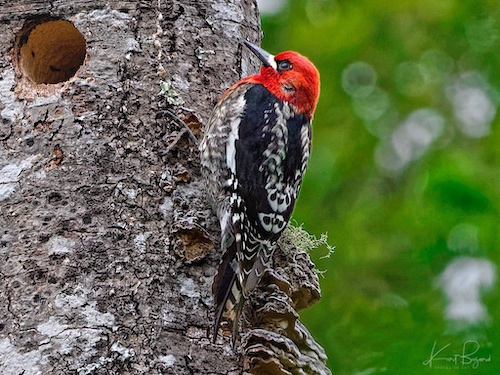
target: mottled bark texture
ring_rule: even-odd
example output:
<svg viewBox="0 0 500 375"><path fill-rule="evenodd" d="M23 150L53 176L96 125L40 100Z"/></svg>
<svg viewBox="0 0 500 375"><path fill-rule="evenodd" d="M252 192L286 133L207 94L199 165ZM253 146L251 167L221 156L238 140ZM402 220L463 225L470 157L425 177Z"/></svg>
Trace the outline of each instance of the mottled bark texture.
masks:
<svg viewBox="0 0 500 375"><path fill-rule="evenodd" d="M227 336L212 345L210 331L213 320L211 284L219 260L217 223L205 199L200 177L197 146L186 130L187 126L197 136L219 95L233 82L257 69L257 63L241 46L241 40L259 41L260 33L257 8L254 0L152 1L0 1L0 374L240 374L244 366L253 373L267 373L266 368L280 369L280 362L271 354L279 352L287 363L282 373L327 373L322 352L304 331L293 308L301 308L320 298L317 280L307 256L287 255L286 270L279 267L267 277L272 281L256 295L247 314L248 327L243 337L243 358L231 351ZM20 49L29 42L35 47L23 50L22 57L40 63L40 42L28 40L29 32L42 22L67 19L81 32L86 42L86 58L74 77L56 84L33 84L25 75L32 68L40 78L39 66L23 70ZM265 300L275 294L281 310L275 312L287 317L275 335L263 329L282 319L268 317ZM55 81L73 63L55 60L48 64L48 73ZM279 334L298 332L292 343ZM53 37L54 27L44 34L40 40ZM275 346L269 345L269 334L276 338ZM314 348L304 355L301 349L310 347Z"/></svg>

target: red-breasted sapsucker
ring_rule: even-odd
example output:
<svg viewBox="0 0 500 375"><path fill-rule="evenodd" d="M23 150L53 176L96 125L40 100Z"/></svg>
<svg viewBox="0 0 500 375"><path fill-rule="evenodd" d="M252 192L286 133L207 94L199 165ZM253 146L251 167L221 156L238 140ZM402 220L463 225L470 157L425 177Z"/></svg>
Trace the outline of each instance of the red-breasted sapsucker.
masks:
<svg viewBox="0 0 500 375"><path fill-rule="evenodd" d="M225 254L214 282L213 290L215 295L216 313L214 332L214 342L222 315L233 321L233 346L236 339L240 314L245 300L258 283L265 269L269 267L276 242L285 228L291 216L309 158L311 143L311 122L319 95L319 73L313 64L305 57L296 52L286 51L275 56L248 42L244 43L263 63L260 73L244 78L236 83L224 93L215 108L206 126L203 139L200 145L202 173L207 183L208 195L220 221L221 231L221 249Z"/></svg>

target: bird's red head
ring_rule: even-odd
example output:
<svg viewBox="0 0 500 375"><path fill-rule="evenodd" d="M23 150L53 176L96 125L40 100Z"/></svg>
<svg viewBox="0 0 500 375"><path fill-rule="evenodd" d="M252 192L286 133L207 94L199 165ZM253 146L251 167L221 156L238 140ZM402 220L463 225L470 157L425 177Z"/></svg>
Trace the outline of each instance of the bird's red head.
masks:
<svg viewBox="0 0 500 375"><path fill-rule="evenodd" d="M292 51L288 51L280 53L274 56L249 42L245 41L245 43L255 55L256 54L263 63L260 74L248 77L242 81L261 84L279 99L290 103L301 113L305 114L308 118L312 118L319 96L319 88L320 84L319 73L315 66L307 58L296 52Z"/></svg>

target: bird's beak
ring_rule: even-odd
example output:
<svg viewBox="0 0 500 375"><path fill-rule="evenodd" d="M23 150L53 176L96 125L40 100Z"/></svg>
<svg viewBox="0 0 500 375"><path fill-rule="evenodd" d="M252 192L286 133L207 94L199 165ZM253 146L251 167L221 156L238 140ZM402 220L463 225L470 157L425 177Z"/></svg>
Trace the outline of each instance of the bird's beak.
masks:
<svg viewBox="0 0 500 375"><path fill-rule="evenodd" d="M275 60L274 59L274 55L271 54L259 47L247 41L244 41L245 45L261 60L265 68L266 67L271 67L276 70L277 70L277 65Z"/></svg>

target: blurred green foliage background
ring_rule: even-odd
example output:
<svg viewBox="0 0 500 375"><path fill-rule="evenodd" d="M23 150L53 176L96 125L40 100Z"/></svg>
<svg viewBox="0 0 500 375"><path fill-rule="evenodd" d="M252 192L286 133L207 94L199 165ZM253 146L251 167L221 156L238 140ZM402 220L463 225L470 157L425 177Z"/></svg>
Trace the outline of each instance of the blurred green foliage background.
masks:
<svg viewBox="0 0 500 375"><path fill-rule="evenodd" d="M308 56L317 66L321 74L321 96L313 124L313 148L311 160L294 216L308 231L317 235L328 231L329 243L337 248L330 258L322 259L327 249L316 250L312 255L318 268L327 271L321 281L323 299L319 304L301 313L304 322L326 351L333 374L365 375L378 374L500 374L500 293L497 275L500 258L500 132L497 112L500 96L500 2L464 0L279 0L261 0L263 47L272 53L291 49ZM429 362L434 344L436 357Z"/></svg>

